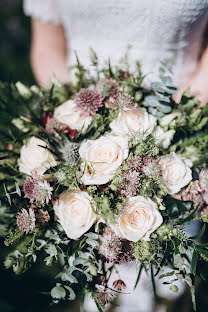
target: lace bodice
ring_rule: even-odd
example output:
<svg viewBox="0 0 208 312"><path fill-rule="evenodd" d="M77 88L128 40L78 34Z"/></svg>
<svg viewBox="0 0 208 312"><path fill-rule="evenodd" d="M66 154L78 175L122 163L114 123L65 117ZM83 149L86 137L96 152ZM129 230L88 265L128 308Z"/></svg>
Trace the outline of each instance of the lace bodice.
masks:
<svg viewBox="0 0 208 312"><path fill-rule="evenodd" d="M66 34L68 49L68 61L70 65L74 64L76 60L74 50L77 52L82 63L87 66L89 65L89 47L93 48L102 62L110 57L113 64L117 63L120 58L124 56L128 45L133 46L129 51L129 59L132 67L136 59L141 60L143 73L147 75L146 82L147 86L151 80L156 78L161 61L172 58L176 61L173 71L176 83L186 79L196 67L205 30L208 20L208 0L93 0L24 0L24 9L26 14L31 15L44 21L49 21L59 24L63 24Z"/></svg>

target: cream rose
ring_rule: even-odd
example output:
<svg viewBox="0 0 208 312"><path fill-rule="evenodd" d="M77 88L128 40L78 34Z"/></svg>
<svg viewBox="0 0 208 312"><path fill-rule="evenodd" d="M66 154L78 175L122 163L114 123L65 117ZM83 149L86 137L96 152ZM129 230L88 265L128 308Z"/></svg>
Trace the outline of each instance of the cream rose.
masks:
<svg viewBox="0 0 208 312"><path fill-rule="evenodd" d="M184 158L172 152L173 153L161 157L159 163L161 167L162 173L162 180L168 191L172 195L177 193L192 180L192 172L190 168L192 165L191 161Z"/></svg>
<svg viewBox="0 0 208 312"><path fill-rule="evenodd" d="M112 136L103 136L96 140L88 140L82 143L80 147L79 154L83 161L82 168L84 172L81 180L85 185L96 184L100 185L109 182L112 178L116 170L128 156L128 142L126 138L117 136Z"/></svg>
<svg viewBox="0 0 208 312"><path fill-rule="evenodd" d="M28 175L31 175L32 173L36 173L39 175L43 175L45 171L51 167L56 166L56 162L53 156L45 147L46 147L46 143L42 140L38 138L34 137L33 136L25 146L24 144L22 148L21 149L19 162L19 168L20 172L22 172Z"/></svg>
<svg viewBox="0 0 208 312"><path fill-rule="evenodd" d="M92 203L92 199L88 193L83 191L66 191L61 193L58 200L54 203L54 210L57 217L64 230L69 238L73 239L77 239L90 229L93 224L94 224L96 220L96 216L93 210Z"/></svg>
<svg viewBox="0 0 208 312"><path fill-rule="evenodd" d="M89 116L87 117L83 115L79 115L81 114L76 110L76 106L73 100L69 100L59 106L54 110L54 116L58 121L67 125L72 129L81 130L81 129L86 130L87 126L88 127L92 120L92 117Z"/></svg>
<svg viewBox="0 0 208 312"><path fill-rule="evenodd" d="M156 118L148 113L145 108L144 108L138 107L140 108L132 109L134 110L123 111L119 113L117 118L111 122L110 127L115 134L121 136L126 135L130 136L136 134L143 135L143 138L145 138L150 134L151 134L154 129L156 122Z"/></svg>
<svg viewBox="0 0 208 312"><path fill-rule="evenodd" d="M152 133L152 137L153 136L155 140L155 144L161 146L165 149L167 149L168 148L170 144L172 139L173 139L175 132L175 130L171 130L164 132L164 130L159 126L158 125Z"/></svg>
<svg viewBox="0 0 208 312"><path fill-rule="evenodd" d="M130 241L136 242L141 239L145 240L149 239L151 233L152 233L162 224L163 220L158 208L157 204L150 199L151 198L146 198L142 196L136 196L128 199L127 205L124 211L120 217L117 224L111 226L112 228L118 236L126 239Z"/></svg>

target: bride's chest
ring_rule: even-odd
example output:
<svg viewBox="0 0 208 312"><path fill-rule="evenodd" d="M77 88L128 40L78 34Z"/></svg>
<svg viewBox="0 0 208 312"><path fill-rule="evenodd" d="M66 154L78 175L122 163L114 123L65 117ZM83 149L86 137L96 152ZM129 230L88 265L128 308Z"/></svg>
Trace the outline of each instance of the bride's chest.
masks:
<svg viewBox="0 0 208 312"><path fill-rule="evenodd" d="M189 33L196 25L200 24L203 19L207 18L208 14L208 0L59 0L60 8L64 23L74 32L90 32L103 35L108 35L112 37L114 33L123 32L124 37L126 33L134 35L141 36L145 33L150 32L154 36L159 32L170 32L170 37L177 36L177 32Z"/></svg>

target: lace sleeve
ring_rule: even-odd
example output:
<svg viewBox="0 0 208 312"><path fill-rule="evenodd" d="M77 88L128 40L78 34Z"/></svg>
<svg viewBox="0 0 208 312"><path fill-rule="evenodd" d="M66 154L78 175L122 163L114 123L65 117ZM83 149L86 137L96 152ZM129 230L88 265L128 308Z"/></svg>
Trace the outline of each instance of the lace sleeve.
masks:
<svg viewBox="0 0 208 312"><path fill-rule="evenodd" d="M51 22L55 24L60 24L61 20L59 12L58 1L56 0L24 0L23 3L23 7L25 14L41 20L44 22Z"/></svg>

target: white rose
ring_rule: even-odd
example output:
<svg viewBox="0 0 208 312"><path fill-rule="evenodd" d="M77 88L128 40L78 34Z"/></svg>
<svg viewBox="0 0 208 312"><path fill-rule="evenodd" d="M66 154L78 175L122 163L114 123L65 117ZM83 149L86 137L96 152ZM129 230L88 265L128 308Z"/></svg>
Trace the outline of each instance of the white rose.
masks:
<svg viewBox="0 0 208 312"><path fill-rule="evenodd" d="M80 111L79 113L76 109L76 106L73 100L69 100L59 106L54 110L54 116L58 121L67 125L72 129L78 130L78 131L82 129L85 130L87 129L92 120L92 117L88 116L80 115Z"/></svg>
<svg viewBox="0 0 208 312"><path fill-rule="evenodd" d="M112 178L116 170L128 156L128 141L126 138L117 136L112 136L103 136L96 140L88 140L81 144L79 152L80 156L83 161L82 168L84 172L81 180L85 185L96 184L100 185L109 182Z"/></svg>
<svg viewBox="0 0 208 312"><path fill-rule="evenodd" d="M61 193L58 200L54 203L54 210L57 217L64 230L69 238L73 239L77 239L90 229L93 224L94 224L96 220L96 216L93 210L92 203L92 199L90 195L86 192L82 191L66 191Z"/></svg>
<svg viewBox="0 0 208 312"><path fill-rule="evenodd" d="M172 139L173 139L175 132L175 130L170 130L166 132L159 126L157 126L153 132L152 135L153 136L155 140L155 144L161 146L165 149L167 149L168 148L170 144Z"/></svg>
<svg viewBox="0 0 208 312"><path fill-rule="evenodd" d="M142 196L136 196L128 199L127 205L124 211L120 217L117 224L111 226L112 228L118 236L126 239L130 241L136 242L141 239L145 240L149 239L151 233L152 233L162 224L163 220L158 208L157 204L150 199Z"/></svg>
<svg viewBox="0 0 208 312"><path fill-rule="evenodd" d="M110 127L114 133L121 136L126 135L130 136L133 135L137 134L141 135L145 138L150 134L151 134L154 129L156 122L156 118L148 113L145 108L138 107L138 108L132 110L119 112L118 117L114 120L111 122Z"/></svg>
<svg viewBox="0 0 208 312"><path fill-rule="evenodd" d="M19 168L20 172L22 172L28 175L31 175L32 173L36 173L39 175L43 175L45 171L51 167L56 166L56 162L53 155L44 147L46 147L46 143L42 140L38 138L34 137L32 137L27 144L22 147L21 149L19 162Z"/></svg>
<svg viewBox="0 0 208 312"><path fill-rule="evenodd" d="M159 162L161 167L163 184L165 185L168 190L169 194L175 194L177 193L192 180L192 172L190 168L192 165L191 161L184 158L172 152L173 153L161 157Z"/></svg>

